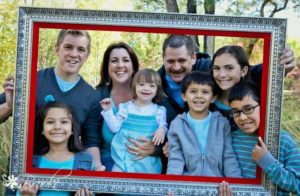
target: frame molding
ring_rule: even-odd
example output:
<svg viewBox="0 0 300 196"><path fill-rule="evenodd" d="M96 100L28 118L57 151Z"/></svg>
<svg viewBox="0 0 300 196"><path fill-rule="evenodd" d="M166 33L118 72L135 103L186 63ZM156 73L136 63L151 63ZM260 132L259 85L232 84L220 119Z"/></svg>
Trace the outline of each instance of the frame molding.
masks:
<svg viewBox="0 0 300 196"><path fill-rule="evenodd" d="M281 107L282 87L284 73L283 66L279 64L279 58L285 46L287 19L243 17L234 17L205 15L162 13L125 12L45 8L19 7L18 29L15 97L13 117L13 137L10 168L10 175L18 176L18 180L30 180L40 184L42 189L76 190L84 185L88 187L91 191L113 193L127 193L149 195L164 195L171 190L176 195L217 195L218 182L202 182L190 180L184 181L185 177L175 180L156 177L148 179L124 178L117 178L107 174L103 176L100 174L86 177L85 172L69 176L67 171L61 175L50 175L40 169L36 169L42 172L38 174L26 172L27 144L28 130L33 129L33 123L29 123L32 118L32 110L35 106L30 104L30 99L35 96L35 92L30 92L35 81L36 74L31 66L37 62L37 56L33 52L33 43L39 41L34 35L36 23L41 27L49 25L54 28L71 25L93 30L98 30L104 28L117 27L126 31L134 31L134 29L141 28L143 32L179 32L196 33L201 31L203 35L212 35L247 37L262 33L265 39L270 42L270 47L264 49L264 60L263 65L269 68L263 70L263 82L262 93L266 92L265 106L261 108L265 111L265 122L259 130L266 130L264 137L268 148L276 158L278 151ZM241 183L231 183L235 195L274 195L276 191L275 186L262 174L261 184Z"/></svg>

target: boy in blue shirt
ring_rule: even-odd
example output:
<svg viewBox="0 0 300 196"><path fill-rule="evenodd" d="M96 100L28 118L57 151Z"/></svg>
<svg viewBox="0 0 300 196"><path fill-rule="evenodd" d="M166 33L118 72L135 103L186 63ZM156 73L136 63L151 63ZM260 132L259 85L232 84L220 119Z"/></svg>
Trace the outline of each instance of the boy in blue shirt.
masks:
<svg viewBox="0 0 300 196"><path fill-rule="evenodd" d="M300 196L300 149L296 142L290 134L283 130L280 131L279 158L278 160L271 155L261 138L258 136L257 132L260 122L260 103L258 89L256 85L249 81L242 81L233 88L230 94L229 99L231 110L231 112L235 122L240 129L232 133L233 144L233 148L238 158L242 171L244 177L251 178L256 178L256 163L265 172L272 182L278 186L277 195L289 195L289 191Z"/></svg>
<svg viewBox="0 0 300 196"><path fill-rule="evenodd" d="M209 73L194 71L184 77L181 90L183 100L187 103L189 110L187 113L179 114L171 123L168 134L169 150L170 148L168 161L167 174L202 176L235 177L241 177L241 171L236 156L233 151L232 144L230 126L226 118L222 116L219 112L209 112L209 106L214 100L215 88L213 79Z"/></svg>

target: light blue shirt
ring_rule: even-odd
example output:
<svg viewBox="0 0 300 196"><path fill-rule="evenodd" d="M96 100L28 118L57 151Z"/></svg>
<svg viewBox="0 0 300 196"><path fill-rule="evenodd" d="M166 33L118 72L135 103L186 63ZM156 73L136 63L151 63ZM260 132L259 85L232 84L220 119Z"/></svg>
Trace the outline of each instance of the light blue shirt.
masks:
<svg viewBox="0 0 300 196"><path fill-rule="evenodd" d="M187 113L187 121L190 126L194 132L197 138L197 140L200 145L200 150L204 155L206 147L209 128L211 121L211 112L209 112L207 117L203 119L195 119L189 114L191 113Z"/></svg>
<svg viewBox="0 0 300 196"><path fill-rule="evenodd" d="M56 80L60 89L62 90L60 91L66 92L70 90L79 82L80 78L80 76L78 76L77 80L74 82L69 82L65 81L62 79L54 72L55 74Z"/></svg>

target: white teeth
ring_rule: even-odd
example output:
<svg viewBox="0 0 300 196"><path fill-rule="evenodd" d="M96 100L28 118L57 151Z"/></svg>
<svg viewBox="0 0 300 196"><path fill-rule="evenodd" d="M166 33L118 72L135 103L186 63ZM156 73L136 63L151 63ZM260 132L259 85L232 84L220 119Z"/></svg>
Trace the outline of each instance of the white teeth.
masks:
<svg viewBox="0 0 300 196"><path fill-rule="evenodd" d="M126 73L125 71L120 71L122 72L114 72L118 75L122 75Z"/></svg>
<svg viewBox="0 0 300 196"><path fill-rule="evenodd" d="M244 123L243 122L242 127L246 127L246 128L250 126L251 126L252 123L250 122L246 122L248 123Z"/></svg>
<svg viewBox="0 0 300 196"><path fill-rule="evenodd" d="M76 61L73 60L69 61L71 64L76 64L78 62Z"/></svg>

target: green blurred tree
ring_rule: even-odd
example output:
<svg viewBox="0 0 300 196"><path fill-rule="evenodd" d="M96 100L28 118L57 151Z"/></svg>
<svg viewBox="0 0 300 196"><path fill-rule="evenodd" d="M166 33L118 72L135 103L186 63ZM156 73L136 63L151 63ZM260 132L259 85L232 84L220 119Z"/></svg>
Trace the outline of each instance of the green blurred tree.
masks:
<svg viewBox="0 0 300 196"><path fill-rule="evenodd" d="M0 79L1 83L6 78L8 74L14 74L16 58L16 45L17 25L16 27L17 20L18 0L2 0L0 3L0 46L1 44L0 51Z"/></svg>

